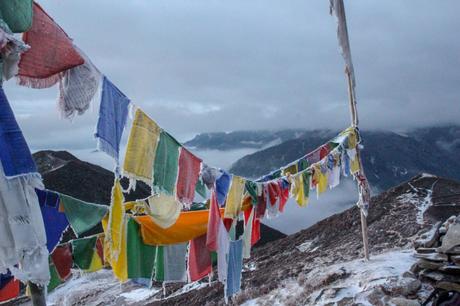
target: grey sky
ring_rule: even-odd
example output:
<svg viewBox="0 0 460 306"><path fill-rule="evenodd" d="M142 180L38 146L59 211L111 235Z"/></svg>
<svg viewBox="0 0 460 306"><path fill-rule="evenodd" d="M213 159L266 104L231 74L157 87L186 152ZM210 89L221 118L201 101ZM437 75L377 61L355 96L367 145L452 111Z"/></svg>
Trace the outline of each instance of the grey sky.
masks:
<svg viewBox="0 0 460 306"><path fill-rule="evenodd" d="M335 19L328 14L328 0L301 1L243 0L224 1L210 0L124 1L102 0L39 0L43 7L90 57L95 64L135 103L143 108L163 127L183 141L197 132L248 129L309 128L343 128L349 121L346 87L343 71L343 62L338 50ZM383 1L353 0L346 3L352 51L357 81L357 91L362 128L402 129L417 126L460 122L459 98L460 94L460 40L458 36L460 2L455 0L437 1ZM52 148L89 149L95 146L92 135L96 122L98 106L94 106L94 111L71 122L59 118L56 106L57 88L38 90L20 87L9 81L5 88L32 149Z"/></svg>

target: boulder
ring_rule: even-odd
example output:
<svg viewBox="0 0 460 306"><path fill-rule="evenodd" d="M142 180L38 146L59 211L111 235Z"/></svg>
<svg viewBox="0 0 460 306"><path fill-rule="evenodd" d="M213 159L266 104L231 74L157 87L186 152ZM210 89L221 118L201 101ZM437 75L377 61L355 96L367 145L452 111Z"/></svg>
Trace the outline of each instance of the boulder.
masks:
<svg viewBox="0 0 460 306"><path fill-rule="evenodd" d="M427 248L421 247L417 249L417 253L422 254L436 253L436 248Z"/></svg>
<svg viewBox="0 0 460 306"><path fill-rule="evenodd" d="M426 232L422 233L414 242L414 247L417 249L421 247L424 248L430 248L434 246L439 238L439 228L441 227L441 223L440 221L435 224L434 224L432 228Z"/></svg>
<svg viewBox="0 0 460 306"><path fill-rule="evenodd" d="M457 275L460 276L460 266L452 265L446 265L440 268L439 267L439 271L441 271L441 272L453 275Z"/></svg>
<svg viewBox="0 0 460 306"><path fill-rule="evenodd" d="M460 265L460 255L455 255L451 256L451 258L452 262L456 264L456 265Z"/></svg>
<svg viewBox="0 0 460 306"><path fill-rule="evenodd" d="M446 254L453 255L460 255L460 246L455 246L455 247L448 249L450 250L445 251Z"/></svg>
<svg viewBox="0 0 460 306"><path fill-rule="evenodd" d="M448 260L448 259L447 255L438 253L422 254L418 254L418 253L414 255L416 256L414 257L422 259L429 261L440 262L444 262Z"/></svg>
<svg viewBox="0 0 460 306"><path fill-rule="evenodd" d="M416 300L412 300L404 298L399 297L395 297L390 300L391 304L397 306L417 306L422 305Z"/></svg>
<svg viewBox="0 0 460 306"><path fill-rule="evenodd" d="M455 247L460 246L460 223L455 223L450 226L446 234L443 239L441 247L439 247L439 250L444 253L445 253Z"/></svg>
<svg viewBox="0 0 460 306"><path fill-rule="evenodd" d="M408 278L403 277L403 278L392 279L386 283L381 286L382 290L387 294L391 296L407 296L415 294L421 287L421 283L418 279Z"/></svg>
<svg viewBox="0 0 460 306"><path fill-rule="evenodd" d="M451 291L455 291L460 292L460 284L451 282L441 281L436 284L436 288L445 289L443 290Z"/></svg>
<svg viewBox="0 0 460 306"><path fill-rule="evenodd" d="M435 262L422 259L417 262L418 267L422 269L435 270L443 266L444 264L441 262Z"/></svg>

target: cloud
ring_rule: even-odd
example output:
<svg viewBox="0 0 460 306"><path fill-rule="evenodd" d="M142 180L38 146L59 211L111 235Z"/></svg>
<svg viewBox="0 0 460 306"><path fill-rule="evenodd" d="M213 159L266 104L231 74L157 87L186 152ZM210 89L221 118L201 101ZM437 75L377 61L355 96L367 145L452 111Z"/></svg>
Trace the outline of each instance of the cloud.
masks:
<svg viewBox="0 0 460 306"><path fill-rule="evenodd" d="M328 1L294 1L257 0L253 1L181 0L158 1L136 0L125 2L105 0L94 1L86 0L73 1L41 0L40 3L109 78L138 105L145 109L160 125L182 140L204 131L225 131L247 129L313 128L342 128L349 123L347 95L342 59L338 50L335 19L328 15ZM435 4L431 1L400 2L356 0L346 2L351 44L357 79L357 91L362 129L404 129L418 126L457 122L460 115L458 104L460 93L458 68L460 64L460 41L456 38L460 20L456 15L460 5L458 1L450 0ZM37 90L20 87L9 81L4 87L28 139L33 149L44 148L89 149L95 146L93 135L98 106L94 106L94 112L69 122L60 119L55 106L56 88Z"/></svg>
<svg viewBox="0 0 460 306"><path fill-rule="evenodd" d="M294 199L289 199L284 212L280 214L276 218L270 219L265 218L263 222L267 225L277 229L282 232L288 234L292 234L311 226L323 219L328 217L334 214L339 213L355 205L358 196L356 188L356 183L350 179L342 178L341 185L331 190L328 190L318 198L314 190L311 191L308 207L299 207ZM356 215L356 220L359 220L360 214Z"/></svg>

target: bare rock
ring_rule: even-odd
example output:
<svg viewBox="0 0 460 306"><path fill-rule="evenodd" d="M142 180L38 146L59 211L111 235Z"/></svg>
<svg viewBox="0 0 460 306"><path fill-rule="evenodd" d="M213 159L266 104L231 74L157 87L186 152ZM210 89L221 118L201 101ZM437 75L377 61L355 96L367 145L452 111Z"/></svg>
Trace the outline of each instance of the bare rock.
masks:
<svg viewBox="0 0 460 306"><path fill-rule="evenodd" d="M387 294L391 296L407 296L415 294L419 290L421 286L421 282L417 279L409 278L394 278L389 281L381 286L382 290Z"/></svg>
<svg viewBox="0 0 460 306"><path fill-rule="evenodd" d="M379 288L375 288L370 293L369 292L365 298L371 305L382 306L386 305L387 304L386 301L388 298L384 292ZM360 294L363 295L363 293Z"/></svg>
<svg viewBox="0 0 460 306"><path fill-rule="evenodd" d="M436 253L436 248L427 248L421 247L416 250L417 252L417 253L421 254Z"/></svg>
<svg viewBox="0 0 460 306"><path fill-rule="evenodd" d="M415 274L414 273L410 271L407 271L403 273L402 276L402 277L407 278L411 278L415 279L417 278Z"/></svg>
<svg viewBox="0 0 460 306"><path fill-rule="evenodd" d="M439 229L439 234L442 235L446 234L447 230L448 229L444 226L441 226Z"/></svg>
<svg viewBox="0 0 460 306"><path fill-rule="evenodd" d="M454 275L456 275L460 276L460 266L452 265L446 265L440 268L439 267L439 271L449 274Z"/></svg>
<svg viewBox="0 0 460 306"><path fill-rule="evenodd" d="M393 297L390 301L393 305L398 306L417 306L422 305L416 300L412 300L404 298L398 297L394 298Z"/></svg>
<svg viewBox="0 0 460 306"><path fill-rule="evenodd" d="M436 271L433 271L423 270L420 275L423 277L430 279L434 281L441 282L445 282L460 283L460 278L457 276L447 274Z"/></svg>
<svg viewBox="0 0 460 306"><path fill-rule="evenodd" d="M451 256L452 263L453 262L458 265L460 265L460 255L455 255Z"/></svg>
<svg viewBox="0 0 460 306"><path fill-rule="evenodd" d="M415 254L415 257L429 261L440 262L444 262L448 260L448 259L447 255L438 253L433 253L429 254Z"/></svg>
<svg viewBox="0 0 460 306"><path fill-rule="evenodd" d="M438 269L444 265L442 262L435 262L422 259L420 259L417 264L419 268L424 269L434 270Z"/></svg>
<svg viewBox="0 0 460 306"><path fill-rule="evenodd" d="M437 288L443 289L449 291L456 291L460 292L460 284L451 282L447 282L443 281L442 282L438 282L436 285Z"/></svg>
<svg viewBox="0 0 460 306"><path fill-rule="evenodd" d="M440 248L439 247L440 251L444 253L457 246L460 246L460 223L455 223L450 226L446 234L443 239L442 244Z"/></svg>
<svg viewBox="0 0 460 306"><path fill-rule="evenodd" d="M444 253L452 255L460 255L460 246L456 246L452 248L451 248L448 250L444 252ZM438 247L438 251L441 252L441 249L440 251Z"/></svg>
<svg viewBox="0 0 460 306"><path fill-rule="evenodd" d="M439 229L441 226L441 222L439 221L429 230L428 231L421 234L420 235L414 242L414 247L417 249L421 247L426 248L430 248L434 246L437 241L439 237Z"/></svg>

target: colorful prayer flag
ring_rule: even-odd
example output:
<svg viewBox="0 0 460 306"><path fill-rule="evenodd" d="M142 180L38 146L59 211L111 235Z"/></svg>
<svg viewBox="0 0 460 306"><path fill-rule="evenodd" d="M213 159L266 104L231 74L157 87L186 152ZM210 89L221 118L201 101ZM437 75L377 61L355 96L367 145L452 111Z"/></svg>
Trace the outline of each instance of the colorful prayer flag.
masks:
<svg viewBox="0 0 460 306"><path fill-rule="evenodd" d="M101 222L102 218L106 215L109 210L108 206L95 204L82 201L66 195L60 194L60 200L64 208L66 216L72 228L77 236L79 236L88 231Z"/></svg>
<svg viewBox="0 0 460 306"><path fill-rule="evenodd" d="M128 140L123 170L124 174L128 177L143 181L150 185L152 181L152 173L154 170L154 162L156 157L156 153L161 130L159 126L140 109L136 109L135 117Z"/></svg>
<svg viewBox="0 0 460 306"><path fill-rule="evenodd" d="M177 199L182 203L189 205L193 203L195 193L195 189L199 176L201 164L201 160L185 148L182 146L179 158L179 171L176 188L177 195Z"/></svg>
<svg viewBox="0 0 460 306"><path fill-rule="evenodd" d="M79 65L83 64L84 60L79 53L74 47L72 41L67 35L41 7L36 3L33 4L33 22L30 30L23 34L23 41L32 48L23 54L19 63L19 84L35 88L47 88L52 86L58 82L61 77L61 72Z"/></svg>
<svg viewBox="0 0 460 306"><path fill-rule="evenodd" d="M104 76L103 80L99 116L95 136L98 141L98 148L112 157L118 162L119 158L120 143L127 119L130 100L112 83Z"/></svg>
<svg viewBox="0 0 460 306"><path fill-rule="evenodd" d="M153 181L153 185L161 191L171 195L174 194L178 170L178 164L180 144L170 135L164 131L161 131L157 149L156 152L153 173L154 176Z"/></svg>

